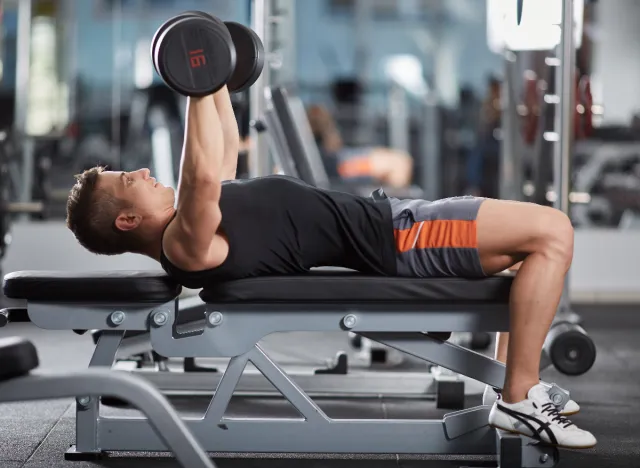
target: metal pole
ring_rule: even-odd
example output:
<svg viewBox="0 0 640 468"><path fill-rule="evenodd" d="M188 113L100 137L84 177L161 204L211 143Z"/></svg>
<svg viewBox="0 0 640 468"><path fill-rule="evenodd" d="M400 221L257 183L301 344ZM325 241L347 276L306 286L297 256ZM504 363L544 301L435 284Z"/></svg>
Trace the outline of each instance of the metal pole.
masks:
<svg viewBox="0 0 640 468"><path fill-rule="evenodd" d="M388 103L387 116L390 146L394 149L409 153L409 143L410 123L407 99L407 94L405 89L394 81L391 85L388 95Z"/></svg>
<svg viewBox="0 0 640 468"><path fill-rule="evenodd" d="M362 83L366 82L370 75L368 71L369 65L369 50L370 46L369 42L370 34L369 34L372 18L372 2L369 0L356 0L354 6L355 10L354 21L355 44L354 49L355 54L354 61L357 79Z"/></svg>
<svg viewBox="0 0 640 468"><path fill-rule="evenodd" d="M122 22L123 16L122 7L123 9L122 0L118 0L112 3L111 22L112 20L112 64L113 68L112 75L111 104L111 132L113 145L119 149L121 147L121 126L120 118L122 103L121 67L122 55L120 51L122 39ZM120 160L121 155L118 149L117 163L121 164Z"/></svg>
<svg viewBox="0 0 640 468"><path fill-rule="evenodd" d="M270 85L270 60L272 51L271 47L269 29L270 11L269 4L270 0L252 0L251 7L251 27L262 40L265 51L265 67L260 77L250 89L250 120L255 123L264 116L266 109L266 103L265 92ZM251 142L249 164L249 177L253 178L267 175L272 173L271 160L269 153L269 143L264 133L260 133L253 126L250 131Z"/></svg>
<svg viewBox="0 0 640 468"><path fill-rule="evenodd" d="M15 118L14 123L16 130L21 134L26 133L28 107L31 48L31 34L32 2L29 0L18 2L17 49L16 72Z"/></svg>
<svg viewBox="0 0 640 468"><path fill-rule="evenodd" d="M58 55L64 58L60 60L63 64L62 76L67 89L66 116L65 126L71 121L77 119L76 110L77 93L76 84L76 76L78 68L78 20L74 0L65 0L62 4L62 10L57 19L62 24L63 32L62 46Z"/></svg>
<svg viewBox="0 0 640 468"><path fill-rule="evenodd" d="M574 0L563 0L561 41L559 45L560 64L556 78L556 94L561 97L556 116L556 127L559 137L554 154L554 191L557 196L553 206L569 215L570 168L573 139L573 128L575 88L575 61L574 34Z"/></svg>
<svg viewBox="0 0 640 468"><path fill-rule="evenodd" d="M556 195L554 207L569 215L570 167L572 153L575 83L574 18L574 0L563 0L561 41L558 47L560 62L556 76L556 93L560 98L555 121L555 126L558 133L558 143L555 148L554 157L554 191ZM580 318L571 311L569 280L571 274L566 274L563 292L557 314L557 319L578 322Z"/></svg>
<svg viewBox="0 0 640 468"><path fill-rule="evenodd" d="M17 51L16 76L15 117L14 124L17 136L22 145L21 178L21 188L19 194L19 199L22 203L31 201L35 150L35 142L32 137L28 135L28 122L31 52L32 0L23 0L18 3Z"/></svg>
<svg viewBox="0 0 640 468"><path fill-rule="evenodd" d="M422 135L422 146L423 156L421 186L427 200L435 200L444 196L441 184L442 171L441 166L441 127L439 101L436 89L431 89L424 102L423 111L425 117Z"/></svg>
<svg viewBox="0 0 640 468"><path fill-rule="evenodd" d="M517 127L518 115L516 109L516 92L515 88L518 66L516 53L509 51L505 51L505 73L501 93L502 108L500 158L499 194L501 199L521 201L523 192L523 168L521 152L520 133Z"/></svg>

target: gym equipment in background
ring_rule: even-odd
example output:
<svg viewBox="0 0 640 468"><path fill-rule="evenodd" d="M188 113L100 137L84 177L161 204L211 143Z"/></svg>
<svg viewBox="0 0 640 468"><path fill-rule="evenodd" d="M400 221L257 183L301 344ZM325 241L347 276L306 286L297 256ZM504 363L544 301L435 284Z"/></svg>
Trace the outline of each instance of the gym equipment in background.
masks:
<svg viewBox="0 0 640 468"><path fill-rule="evenodd" d="M182 466L186 468L215 468L214 464L200 446L185 424L165 397L146 381L121 372L94 369L64 374L49 374L29 375L39 364L38 352L32 342L18 337L0 338L0 383L0 404L4 402L18 402L62 398L75 398L80 412L94 404L96 398L102 395L112 395L129 402L144 414L157 437L163 440L167 448L173 452Z"/></svg>

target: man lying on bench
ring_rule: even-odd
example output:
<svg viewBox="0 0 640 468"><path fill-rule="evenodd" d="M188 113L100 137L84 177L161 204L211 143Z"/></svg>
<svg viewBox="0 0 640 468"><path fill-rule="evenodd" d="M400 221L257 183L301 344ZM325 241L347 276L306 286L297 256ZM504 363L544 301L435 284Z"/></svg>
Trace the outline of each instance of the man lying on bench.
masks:
<svg viewBox="0 0 640 468"><path fill-rule="evenodd" d="M555 407L539 377L541 349L559 303L565 277L572 260L573 232L569 219L560 211L533 204L469 197L453 198L435 201L393 199L378 191L369 198L315 188L291 177L273 175L249 180L235 180L239 135L227 87L212 95L188 99L185 135L177 199L174 190L156 182L147 168L132 172L109 172L98 166L79 175L67 202L67 223L79 242L92 253L110 255L132 252L155 258L166 272L187 288L201 288L217 282L263 275L296 275L322 265L344 267L368 274L392 276L479 278L495 274L523 261L511 288L510 337L500 336L498 357L506 361L506 382L491 410L489 422L492 426L566 448L592 448L596 443L594 436L571 423ZM564 413L577 412L577 404L570 402Z"/></svg>

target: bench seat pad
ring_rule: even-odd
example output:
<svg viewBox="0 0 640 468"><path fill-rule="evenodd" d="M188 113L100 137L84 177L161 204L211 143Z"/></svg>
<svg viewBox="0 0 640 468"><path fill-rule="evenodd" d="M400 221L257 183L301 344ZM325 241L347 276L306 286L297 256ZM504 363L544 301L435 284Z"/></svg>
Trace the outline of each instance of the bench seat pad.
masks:
<svg viewBox="0 0 640 468"><path fill-rule="evenodd" d="M170 301L178 296L182 290L181 286L162 271L110 271L88 272L66 271L18 271L5 275L3 283L3 291L5 296L12 299L25 299L30 301L49 302L71 302L94 303L98 302L139 303L162 303Z"/></svg>
<svg viewBox="0 0 640 468"><path fill-rule="evenodd" d="M220 283L204 289L200 294L202 301L209 303L380 303L473 303L508 304L513 275L501 275L480 279L444 278L431 278L427 279L395 277L367 276L348 271L313 271L307 275L259 277Z"/></svg>
<svg viewBox="0 0 640 468"><path fill-rule="evenodd" d="M305 275L291 276L266 276L218 283L202 290L200 294L203 301L210 303L413 303L471 303L508 304L513 275L499 275L481 279L443 278L413 278L368 276L349 271L325 271L317 270ZM18 271L4 276L3 291L8 298L45 302L80 302L85 303L108 302L155 303L169 302L181 293L181 286L164 273L157 271L121 271L79 272L57 271Z"/></svg>

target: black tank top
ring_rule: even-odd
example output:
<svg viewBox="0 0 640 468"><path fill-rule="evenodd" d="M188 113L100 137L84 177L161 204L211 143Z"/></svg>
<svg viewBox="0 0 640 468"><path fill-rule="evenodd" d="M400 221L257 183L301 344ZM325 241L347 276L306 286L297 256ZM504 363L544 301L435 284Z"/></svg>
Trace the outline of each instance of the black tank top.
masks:
<svg viewBox="0 0 640 468"><path fill-rule="evenodd" d="M345 193L315 188L295 178L284 176L268 176L247 180L224 181L222 188L220 204L222 216L221 229L228 239L229 253L224 263L213 269L189 273L174 266L162 252L161 263L163 269L185 287L201 288L215 281L238 279L255 276L296 274L305 273L312 267L329 266L347 267L367 274L395 275L396 271L393 225L389 201L360 197Z"/></svg>

